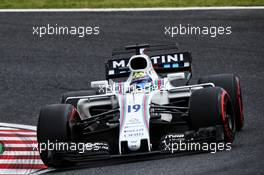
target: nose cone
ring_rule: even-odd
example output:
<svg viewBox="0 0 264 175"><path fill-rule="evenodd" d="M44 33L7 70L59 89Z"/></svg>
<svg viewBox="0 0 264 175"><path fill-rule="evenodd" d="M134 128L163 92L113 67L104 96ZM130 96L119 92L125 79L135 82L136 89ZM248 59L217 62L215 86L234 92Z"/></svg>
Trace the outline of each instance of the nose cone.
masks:
<svg viewBox="0 0 264 175"><path fill-rule="evenodd" d="M131 151L135 151L139 150L141 142L140 144L140 140L132 140L128 142L128 147Z"/></svg>

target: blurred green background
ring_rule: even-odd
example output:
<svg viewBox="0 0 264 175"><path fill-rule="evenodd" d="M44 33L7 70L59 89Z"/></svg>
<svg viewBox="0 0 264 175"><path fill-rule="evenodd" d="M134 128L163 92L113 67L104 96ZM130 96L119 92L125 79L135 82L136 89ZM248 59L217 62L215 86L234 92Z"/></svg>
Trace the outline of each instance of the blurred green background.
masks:
<svg viewBox="0 0 264 175"><path fill-rule="evenodd" d="M264 0L126 0L128 1L120 0L0 0L0 8L108 8L131 7L179 7L202 6L259 6L264 5Z"/></svg>

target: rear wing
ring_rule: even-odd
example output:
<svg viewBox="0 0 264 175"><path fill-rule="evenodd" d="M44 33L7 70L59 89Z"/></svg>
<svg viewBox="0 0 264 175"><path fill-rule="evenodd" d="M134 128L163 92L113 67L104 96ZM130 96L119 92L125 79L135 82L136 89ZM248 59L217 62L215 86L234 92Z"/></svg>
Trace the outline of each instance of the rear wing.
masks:
<svg viewBox="0 0 264 175"><path fill-rule="evenodd" d="M138 45L128 46L123 49L115 49L113 52L113 59L108 60L105 65L106 75L106 80L118 78L128 77L130 73L130 68L129 70L128 64L130 57L136 54L145 54L149 56L152 62L153 67L156 72L160 75L165 75L169 73L183 72L187 72L191 74L192 69L191 68L191 64L192 60L191 53L187 51L180 51L177 45L173 44L169 45L158 45L150 46L147 44ZM132 51L130 50L135 49Z"/></svg>

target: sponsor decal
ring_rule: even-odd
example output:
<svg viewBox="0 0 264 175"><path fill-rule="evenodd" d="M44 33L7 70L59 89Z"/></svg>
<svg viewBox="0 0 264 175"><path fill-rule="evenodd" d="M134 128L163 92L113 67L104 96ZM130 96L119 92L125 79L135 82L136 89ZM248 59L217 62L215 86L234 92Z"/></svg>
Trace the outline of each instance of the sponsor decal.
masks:
<svg viewBox="0 0 264 175"><path fill-rule="evenodd" d="M184 60L184 54L182 53L177 53L173 54L159 55L150 57L150 59L152 62L152 64L159 64L170 63L174 63L183 62ZM129 59L119 59L117 60L113 60L111 65L113 69L120 68L128 67Z"/></svg>

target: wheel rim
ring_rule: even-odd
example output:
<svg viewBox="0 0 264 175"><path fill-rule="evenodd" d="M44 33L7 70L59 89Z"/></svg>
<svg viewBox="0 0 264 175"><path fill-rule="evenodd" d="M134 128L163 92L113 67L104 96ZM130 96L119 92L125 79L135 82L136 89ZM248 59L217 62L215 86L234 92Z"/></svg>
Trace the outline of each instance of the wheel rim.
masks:
<svg viewBox="0 0 264 175"><path fill-rule="evenodd" d="M241 127L240 125L241 129L242 128L244 123L244 118L243 107L242 98L241 89L240 82L238 78L236 78L237 84L237 93L236 91L237 95L238 102L239 112L240 116L239 117Z"/></svg>
<svg viewBox="0 0 264 175"><path fill-rule="evenodd" d="M231 106L230 107L231 103L230 98L226 92L225 91L222 95L222 118L224 130L225 141L228 142L233 142L234 136L235 123L234 122L234 115L232 118L232 114L235 114L232 112L233 110Z"/></svg>
<svg viewBox="0 0 264 175"><path fill-rule="evenodd" d="M228 123L229 128L233 131L234 127L233 124L234 126L233 121L231 115L226 113L225 116L225 118Z"/></svg>

